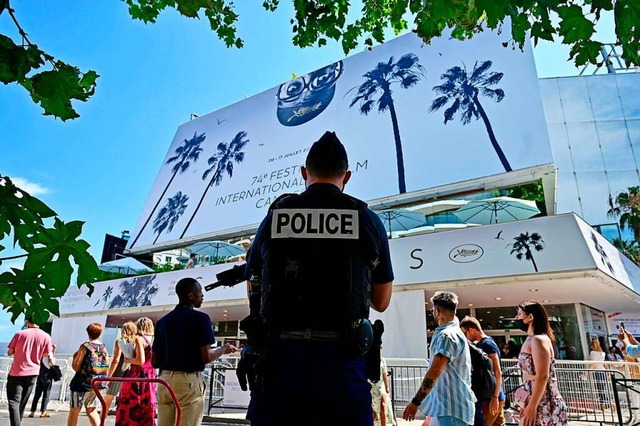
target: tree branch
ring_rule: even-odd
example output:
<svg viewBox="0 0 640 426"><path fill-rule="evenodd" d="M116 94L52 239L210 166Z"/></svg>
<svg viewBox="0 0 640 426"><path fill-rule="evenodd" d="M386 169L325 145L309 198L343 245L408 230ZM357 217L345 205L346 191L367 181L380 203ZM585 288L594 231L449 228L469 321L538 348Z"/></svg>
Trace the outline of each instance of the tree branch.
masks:
<svg viewBox="0 0 640 426"><path fill-rule="evenodd" d="M11 260L26 257L29 255L27 254L21 254L23 255L18 255L1 258L0 257L0 262L8 260Z"/></svg>

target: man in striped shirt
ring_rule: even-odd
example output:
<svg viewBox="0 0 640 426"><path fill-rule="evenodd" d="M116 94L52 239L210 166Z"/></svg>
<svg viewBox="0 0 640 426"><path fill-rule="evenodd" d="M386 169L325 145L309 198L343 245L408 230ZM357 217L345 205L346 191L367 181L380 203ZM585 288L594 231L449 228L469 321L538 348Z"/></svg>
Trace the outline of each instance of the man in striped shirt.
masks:
<svg viewBox="0 0 640 426"><path fill-rule="evenodd" d="M440 426L462 426L474 424L475 400L471 387L471 365L470 354L467 341L459 326L459 320L455 315L459 299L455 293L443 291L439 291L431 298L432 306L432 313L438 325L432 338L430 352L429 368L418 391L413 399L405 408L403 415L404 420L414 420L418 407L425 414L432 418L430 425L434 426L434 420Z"/></svg>

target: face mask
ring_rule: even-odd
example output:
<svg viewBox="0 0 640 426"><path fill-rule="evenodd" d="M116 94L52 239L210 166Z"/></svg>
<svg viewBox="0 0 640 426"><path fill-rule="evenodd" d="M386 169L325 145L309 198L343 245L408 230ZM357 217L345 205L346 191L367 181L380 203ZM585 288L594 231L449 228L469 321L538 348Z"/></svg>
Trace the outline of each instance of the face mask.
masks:
<svg viewBox="0 0 640 426"><path fill-rule="evenodd" d="M528 332L529 326L529 324L524 323L524 320L520 319L518 319L514 321L517 328L525 332Z"/></svg>

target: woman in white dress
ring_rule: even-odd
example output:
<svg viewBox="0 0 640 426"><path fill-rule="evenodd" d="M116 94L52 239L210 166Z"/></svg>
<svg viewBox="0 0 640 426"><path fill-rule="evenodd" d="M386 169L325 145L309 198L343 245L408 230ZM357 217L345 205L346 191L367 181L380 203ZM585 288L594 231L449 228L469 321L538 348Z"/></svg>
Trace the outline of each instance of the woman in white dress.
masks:
<svg viewBox="0 0 640 426"><path fill-rule="evenodd" d="M594 374L596 381L596 387L598 398L597 397L601 409L606 409L607 397L605 390L605 385L606 375L602 372L595 372ZM592 361L604 361L606 356L605 352L601 348L599 341L595 338L591 340L589 358ZM595 363L590 365L591 369L601 370L605 369L602 363Z"/></svg>

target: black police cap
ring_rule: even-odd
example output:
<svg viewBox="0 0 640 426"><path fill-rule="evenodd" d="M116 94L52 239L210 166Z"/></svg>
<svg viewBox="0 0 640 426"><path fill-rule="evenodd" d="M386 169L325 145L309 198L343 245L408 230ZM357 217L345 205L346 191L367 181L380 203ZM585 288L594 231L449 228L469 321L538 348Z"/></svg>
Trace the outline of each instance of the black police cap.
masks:
<svg viewBox="0 0 640 426"><path fill-rule="evenodd" d="M306 159L306 167L314 172L334 174L348 170L348 158L346 150L344 146L340 141L334 132L326 131L321 138L312 145Z"/></svg>

